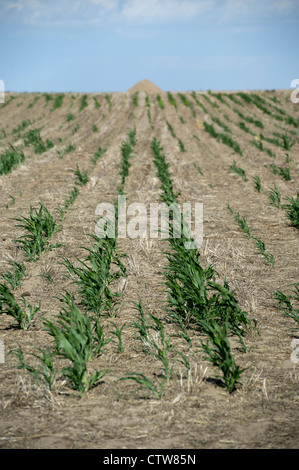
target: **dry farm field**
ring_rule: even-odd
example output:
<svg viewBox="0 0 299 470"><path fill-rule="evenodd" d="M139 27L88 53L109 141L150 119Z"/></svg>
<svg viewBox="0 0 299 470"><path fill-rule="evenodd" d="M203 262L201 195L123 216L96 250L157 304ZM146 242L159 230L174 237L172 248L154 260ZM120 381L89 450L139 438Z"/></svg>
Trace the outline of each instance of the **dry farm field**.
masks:
<svg viewBox="0 0 299 470"><path fill-rule="evenodd" d="M299 105L291 102L289 90L266 90L231 92L164 92L145 79L126 93L8 93L0 109L0 448L185 449L298 448L299 322L298 230L299 226ZM127 227L135 236L100 237L95 225L100 217L98 204L108 203L116 215L127 208ZM172 210L168 238L150 230L150 218L133 211L142 204L148 215L154 202ZM186 244L195 238L194 206L201 202L203 209L203 239L198 249ZM191 204L191 219L178 238L175 231L176 212L185 202Z"/></svg>

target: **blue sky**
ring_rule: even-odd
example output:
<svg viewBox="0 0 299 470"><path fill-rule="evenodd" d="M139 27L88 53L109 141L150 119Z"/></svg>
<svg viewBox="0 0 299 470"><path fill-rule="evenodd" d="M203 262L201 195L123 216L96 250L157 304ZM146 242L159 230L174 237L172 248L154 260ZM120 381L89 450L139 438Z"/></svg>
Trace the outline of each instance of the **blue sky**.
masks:
<svg viewBox="0 0 299 470"><path fill-rule="evenodd" d="M166 91L264 89L288 89L292 80L299 77L299 0L49 0L0 0L0 79L4 80L6 90L22 92L124 92L140 80L147 78Z"/></svg>

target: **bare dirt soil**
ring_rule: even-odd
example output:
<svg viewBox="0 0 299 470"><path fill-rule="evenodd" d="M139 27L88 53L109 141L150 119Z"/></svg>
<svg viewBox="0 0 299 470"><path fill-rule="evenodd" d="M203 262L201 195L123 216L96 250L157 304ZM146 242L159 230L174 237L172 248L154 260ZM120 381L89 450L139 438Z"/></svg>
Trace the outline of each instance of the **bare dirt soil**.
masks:
<svg viewBox="0 0 299 470"><path fill-rule="evenodd" d="M13 294L18 300L22 294L28 303L42 306L26 331L19 329L11 316L0 314L0 338L5 347L5 362L0 364L0 448L57 449L251 449L298 448L298 363L291 360L291 341L299 336L295 322L284 316L273 296L275 289L288 293L289 285L298 281L298 229L292 227L283 210L270 205L268 195L271 188L277 187L283 199L295 196L298 189L299 163L299 129L287 121L279 109L299 122L299 107L291 102L289 90L255 91L267 104L271 115L233 93L239 104L222 92L221 97L205 92L181 93L192 104L185 106L179 93L172 93L178 107L172 105L166 92L160 92L165 107L160 107L154 90L143 85L127 93L87 94L87 107L80 110L83 94L64 94L62 106L52 111L54 99L48 101L44 94L6 94L6 105L0 108L1 133L0 150L1 156L11 143L25 152L25 161L8 174L0 176L0 274L10 269L9 260L24 262L28 274ZM164 284L163 268L167 263L168 240L158 238L124 238L117 241L128 275L126 280L121 279L114 287L123 294L116 316L103 316L101 323L106 334L125 325L122 335L123 352L119 352L116 335L106 348L106 352L92 362L91 370L109 370L100 383L82 396L59 378L50 391L45 383L38 384L32 375L19 368L17 356L8 353L20 345L29 362L35 359L26 354L50 346L53 340L43 327L43 319L53 319L61 308L60 296L66 289L76 296L78 288L69 277L62 260L66 257L74 263L86 255L82 247L92 245L89 234L95 232L96 206L102 202L114 203L120 182L121 144L135 128L137 141L124 189L128 204L160 202L161 186L153 160L151 142L155 136L162 144L180 202L203 203L204 238L199 250L202 267L213 264L221 279L226 280L249 317L256 319L259 334L252 329L246 338L247 353L232 342L232 350L237 363L246 369L236 390L230 394L213 379L217 371L203 356L199 332L190 329L191 347L180 337L172 337L175 347L187 356L190 366L189 374L177 355L170 356L174 371L161 400L146 390L138 390L136 382L117 380L132 372L143 373L156 383L160 380L160 361L145 352L133 326L138 314L134 304L140 298L145 309L163 320L167 336L178 333L176 326L167 319L167 295ZM41 201L58 220L58 207L63 205L75 184L76 165L90 177L63 219L61 230L50 241L63 245L47 251L35 262L29 262L15 240L23 233L13 218L28 216L30 207L38 207ZM274 267L270 265L251 239L242 231L227 208L228 202L234 211L245 217L254 236L260 238L275 260ZM32 145L24 146L24 137L29 130L38 128L43 140L50 139L54 146L41 154L36 154ZM206 131L204 122L213 125L217 132L232 136L242 150L242 155ZM274 133L287 136L295 143L289 150L261 138L276 138ZM279 167L289 167L292 180L286 181L268 166L274 163ZM234 162L246 172L247 180L229 168ZM94 165L91 160L99 147L108 149ZM262 129L240 117L236 111L263 124ZM264 190L259 193L254 187L254 176L259 176ZM252 141L261 142L275 157L253 145ZM18 133L13 131L27 119L30 124ZM63 152L71 142L74 148L70 153ZM244 122L249 132L238 126L240 121ZM221 124L225 123L231 130L224 130ZM51 272L51 281L43 275Z"/></svg>

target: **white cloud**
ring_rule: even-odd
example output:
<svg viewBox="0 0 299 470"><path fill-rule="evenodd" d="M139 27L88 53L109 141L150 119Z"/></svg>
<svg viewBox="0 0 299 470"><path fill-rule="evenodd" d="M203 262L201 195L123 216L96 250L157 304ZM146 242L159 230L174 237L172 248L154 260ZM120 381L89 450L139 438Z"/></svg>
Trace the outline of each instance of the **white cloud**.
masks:
<svg viewBox="0 0 299 470"><path fill-rule="evenodd" d="M30 10L39 9L41 6L41 2L38 0L18 0L14 2L7 2L5 6L5 10L16 10L19 12L30 9Z"/></svg>
<svg viewBox="0 0 299 470"><path fill-rule="evenodd" d="M184 19L191 19L203 12L211 10L215 4L215 0L125 0L119 16L120 19L127 20L131 22L137 22L150 23L154 21L162 22L164 21Z"/></svg>
<svg viewBox="0 0 299 470"><path fill-rule="evenodd" d="M236 19L240 16L240 19L246 17L250 17L258 19L262 16L263 17L267 16L268 17L275 15L279 15L285 13L287 14L298 8L298 0L230 0L226 0L221 7L219 4L219 9L222 13L222 20L228 20L232 18Z"/></svg>
<svg viewBox="0 0 299 470"><path fill-rule="evenodd" d="M104 10L110 11L114 11L117 9L118 5L118 0L90 0L91 3L100 7Z"/></svg>
<svg viewBox="0 0 299 470"><path fill-rule="evenodd" d="M251 23L258 24L261 19L275 17L281 19L289 19L298 18L299 0L50 0L0 0L0 12L4 16L3 21L7 18L12 22L25 23L38 26L73 25L87 24L94 25L102 23L106 23L123 28L139 27L143 25L160 24L172 22L189 21L195 19L204 24L207 19L212 20L215 25L233 23L242 28L245 22L250 19Z"/></svg>

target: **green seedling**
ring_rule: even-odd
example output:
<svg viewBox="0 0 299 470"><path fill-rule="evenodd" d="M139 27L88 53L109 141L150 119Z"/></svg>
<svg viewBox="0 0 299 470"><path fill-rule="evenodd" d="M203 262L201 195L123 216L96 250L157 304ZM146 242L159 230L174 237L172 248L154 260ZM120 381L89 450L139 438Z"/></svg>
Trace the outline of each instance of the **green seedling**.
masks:
<svg viewBox="0 0 299 470"><path fill-rule="evenodd" d="M129 131L128 136L130 144L132 148L136 146L137 142L136 135L136 129Z"/></svg>
<svg viewBox="0 0 299 470"><path fill-rule="evenodd" d="M43 141L40 135L40 130L42 129L31 129L24 137L24 142L25 146L33 145L36 154L40 154L50 149L54 146L54 144L50 139L46 139L46 142Z"/></svg>
<svg viewBox="0 0 299 470"><path fill-rule="evenodd" d="M53 96L51 94L47 93L46 93L42 96L44 96L46 103L47 106L49 102L52 101L53 101Z"/></svg>
<svg viewBox="0 0 299 470"><path fill-rule="evenodd" d="M78 132L79 128L80 130L80 125L78 124L73 128L72 132L72 136L73 135Z"/></svg>
<svg viewBox="0 0 299 470"><path fill-rule="evenodd" d="M288 197L286 198L288 202L288 203L283 205L283 208L285 212L286 216L290 221L292 226L298 229L299 229L299 191L297 191L297 196L294 198Z"/></svg>
<svg viewBox="0 0 299 470"><path fill-rule="evenodd" d="M211 125L206 122L204 122L204 127L207 132L214 138L219 140L226 145L230 147L236 152L241 155L243 155L243 153L238 143L232 139L232 137L226 134L218 133L216 131L213 125Z"/></svg>
<svg viewBox="0 0 299 470"><path fill-rule="evenodd" d="M167 92L167 95L169 103L177 110L177 103L173 95L169 92Z"/></svg>
<svg viewBox="0 0 299 470"><path fill-rule="evenodd" d="M107 93L105 94L105 98L108 104L109 108L109 110L111 110L113 105L111 100L111 96Z"/></svg>
<svg viewBox="0 0 299 470"><path fill-rule="evenodd" d="M156 97L157 99L158 104L160 108L161 109L163 109L161 110L165 109L165 105L162 98L158 93Z"/></svg>
<svg viewBox="0 0 299 470"><path fill-rule="evenodd" d="M110 334L114 335L117 339L118 345L117 352L122 353L124 352L122 337L122 335L123 329L128 325L124 324L119 328L114 322L112 323L115 329L114 331L109 331Z"/></svg>
<svg viewBox="0 0 299 470"><path fill-rule="evenodd" d="M113 316L117 305L117 300L121 295L118 293L114 293L110 290L110 286L113 281L126 276L126 269L121 261L121 257L118 253L116 242L114 238L101 239L95 235L89 235L96 242L91 248L81 247L88 252L88 256L83 260L77 260L79 263L79 267L75 267L69 260L64 259L64 263L70 274L76 276L75 282L79 287L79 292L81 299L81 303L87 310L92 311L97 317L106 310ZM111 267L113 265L118 269L111 273Z"/></svg>
<svg viewBox="0 0 299 470"><path fill-rule="evenodd" d="M270 191L268 195L268 197L270 204L274 206L274 207L281 208L281 195L279 190L275 185L275 187L270 189Z"/></svg>
<svg viewBox="0 0 299 470"><path fill-rule="evenodd" d="M185 146L184 145L182 141L180 140L182 139L178 139L179 147L181 152L186 152Z"/></svg>
<svg viewBox="0 0 299 470"><path fill-rule="evenodd" d="M27 106L27 109L33 108L33 107L39 99L40 97L41 96L36 96L32 102L28 104L30 105Z"/></svg>
<svg viewBox="0 0 299 470"><path fill-rule="evenodd" d="M79 194L79 190L75 185L70 192L69 196L68 196L64 202L64 206L67 211L74 203ZM61 208L60 209L63 211Z"/></svg>
<svg viewBox="0 0 299 470"><path fill-rule="evenodd" d="M239 226L248 237L249 238L251 238L250 228L245 217L241 216L239 212L237 212L235 213L228 203L227 209L228 207L228 209L234 217Z"/></svg>
<svg viewBox="0 0 299 470"><path fill-rule="evenodd" d="M0 314L6 314L13 317L16 321L20 329L25 330L29 328L30 324L36 313L40 310L41 304L37 307L33 307L32 305L28 305L29 313L26 312L27 306L26 300L22 295L21 297L23 304L23 309L21 308L14 295L10 290L8 286L4 283L5 284L0 284Z"/></svg>
<svg viewBox="0 0 299 470"><path fill-rule="evenodd" d="M40 352L40 356L36 353L29 353L29 355L33 357L39 361L39 366L37 368L25 362L24 354L20 345L18 348L11 350L9 354L13 354L18 358L19 362L18 368L26 370L30 375L34 377L39 386L45 383L49 388L49 390L52 390L55 377L56 373L53 362L54 358L53 352L48 348L44 350L40 348L36 348Z"/></svg>
<svg viewBox="0 0 299 470"><path fill-rule="evenodd" d="M81 171L79 169L78 163L75 171L74 169L75 176L76 174L75 184L79 186L85 186L88 182L89 180L88 175L85 170L82 174Z"/></svg>
<svg viewBox="0 0 299 470"><path fill-rule="evenodd" d="M290 318L296 322L299 326L299 283L295 283L290 286L295 288L291 289L291 294L287 295L278 290L274 291L274 299L278 302L279 306L283 311L284 315L288 318Z"/></svg>
<svg viewBox="0 0 299 470"><path fill-rule="evenodd" d="M273 267L275 263L274 257L272 253L266 251L265 243L261 240L257 238L253 237L256 242L256 245L262 254L266 259L269 265Z"/></svg>
<svg viewBox="0 0 299 470"><path fill-rule="evenodd" d="M254 186L255 190L259 192L259 193L263 191L263 189L261 183L260 177L256 175L253 179L254 181Z"/></svg>
<svg viewBox="0 0 299 470"><path fill-rule="evenodd" d="M229 167L232 171L241 176L244 181L248 181L248 178L246 176L245 170L241 167L236 164L236 161L234 161Z"/></svg>
<svg viewBox="0 0 299 470"><path fill-rule="evenodd" d="M98 108L102 107L101 106L101 105L98 100L97 97L93 97L95 107Z"/></svg>
<svg viewBox="0 0 299 470"><path fill-rule="evenodd" d="M58 244L49 246L48 241L54 233L57 233L60 229L50 212L41 202L39 210L33 209L31 205L29 217L24 217L12 219L22 223L16 225L16 227L21 227L25 232L25 234L15 241L19 244L27 256L29 261L34 261L39 258L42 253L46 250L59 246Z"/></svg>
<svg viewBox="0 0 299 470"><path fill-rule="evenodd" d="M85 186L89 180L89 178L87 172L83 172L83 174L79 169L79 167L77 163L76 170L74 170L74 174L76 175L75 184L79 186Z"/></svg>
<svg viewBox="0 0 299 470"><path fill-rule="evenodd" d="M79 110L80 112L85 109L88 105L87 100L87 96L88 95L84 94L81 99L80 107Z"/></svg>
<svg viewBox="0 0 299 470"><path fill-rule="evenodd" d="M216 123L218 126L222 127L225 131L226 132L232 134L232 132L230 128L218 118L214 117L212 117L212 121Z"/></svg>
<svg viewBox="0 0 299 470"><path fill-rule="evenodd" d="M53 106L51 110L52 111L54 111L62 106L63 101L64 97L64 94L59 94L61 95L57 95L54 100Z"/></svg>
<svg viewBox="0 0 299 470"><path fill-rule="evenodd" d="M196 169L198 172L199 173L203 176L204 176L203 172L202 172L201 168L198 164L194 162L193 165Z"/></svg>
<svg viewBox="0 0 299 470"><path fill-rule="evenodd" d="M39 275L37 276L43 277L49 282L52 284L54 283L52 275L51 270L50 270L46 271L46 272Z"/></svg>
<svg viewBox="0 0 299 470"><path fill-rule="evenodd" d="M0 175L7 174L11 172L16 166L25 161L25 156L23 152L24 151L17 150L14 146L10 144L8 149L1 155L0 162Z"/></svg>
<svg viewBox="0 0 299 470"><path fill-rule="evenodd" d="M221 371L222 376L216 376L216 379L220 379L224 387L228 390L230 394L234 392L237 386L240 382L239 380L241 375L247 368L242 369L236 364L231 352L231 347L228 338L227 331L227 327L225 324L221 326L215 322L211 321L202 321L201 324L204 331L207 334L208 338L207 342L201 341L201 346L205 354L205 358Z"/></svg>
<svg viewBox="0 0 299 470"><path fill-rule="evenodd" d="M62 300L66 305L56 317L56 322L44 320L44 324L45 330L54 338L54 350L56 355L69 360L71 364L62 369L63 376L68 381L69 385L79 391L82 396L89 390L99 383L99 382L108 371L99 371L89 374L87 365L89 361L103 353L104 347L110 340L105 339L102 328L98 323L94 323L86 313L81 313L75 305L74 300L68 292Z"/></svg>
<svg viewBox="0 0 299 470"><path fill-rule="evenodd" d="M166 122L167 126L172 136L172 137L176 138L176 134L175 133L172 125L167 121Z"/></svg>
<svg viewBox="0 0 299 470"><path fill-rule="evenodd" d="M138 98L139 92L135 92L137 93L134 93L133 98L133 105L134 107L138 107Z"/></svg>
<svg viewBox="0 0 299 470"><path fill-rule="evenodd" d="M5 283L10 284L10 285L13 290L20 286L21 284L21 280L28 275L24 263L18 263L15 261L10 261L10 265L14 268L10 271L5 272L7 273L0 274L0 279L2 279Z"/></svg>
<svg viewBox="0 0 299 470"><path fill-rule="evenodd" d="M28 120L23 120L21 124L15 128L13 129L12 134L18 134L20 137L20 133L24 130L30 125L31 125L31 121L27 119Z"/></svg>
<svg viewBox="0 0 299 470"><path fill-rule="evenodd" d="M107 150L106 148L103 149L100 145L98 149L95 153L92 159L92 162L94 166L96 165L98 160L102 157Z"/></svg>

